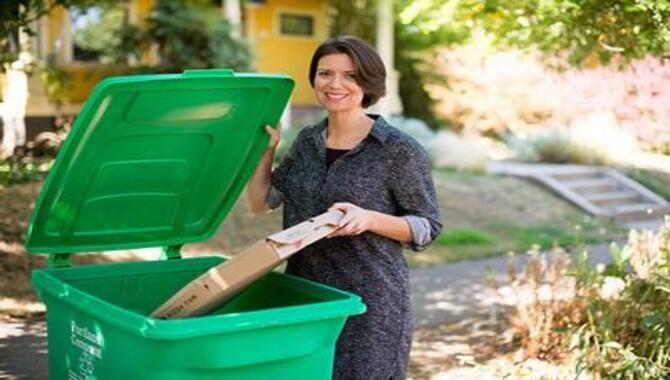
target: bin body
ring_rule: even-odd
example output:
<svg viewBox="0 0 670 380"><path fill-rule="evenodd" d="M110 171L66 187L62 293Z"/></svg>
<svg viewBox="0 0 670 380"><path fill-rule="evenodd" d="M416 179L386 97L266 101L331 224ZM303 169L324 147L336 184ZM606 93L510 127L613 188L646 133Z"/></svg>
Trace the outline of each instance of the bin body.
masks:
<svg viewBox="0 0 670 380"><path fill-rule="evenodd" d="M357 296L305 280L278 273L270 273L209 316L176 320L158 320L148 317L151 311L171 293L222 260L218 256L155 262L119 263L85 267L35 270L32 280L47 307L47 320L50 375L52 379L245 379L331 379L336 340L347 317L364 311L365 307Z"/></svg>

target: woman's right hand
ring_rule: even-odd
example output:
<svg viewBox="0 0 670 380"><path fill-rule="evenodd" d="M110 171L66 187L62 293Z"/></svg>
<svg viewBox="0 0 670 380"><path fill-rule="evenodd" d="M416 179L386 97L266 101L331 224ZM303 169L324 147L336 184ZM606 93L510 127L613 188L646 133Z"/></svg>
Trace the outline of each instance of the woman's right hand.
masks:
<svg viewBox="0 0 670 380"><path fill-rule="evenodd" d="M272 128L270 125L266 125L265 128L267 132L270 136L270 138L267 149L268 150L274 151L279 143L280 139L280 134L281 124L278 124L276 128Z"/></svg>
<svg viewBox="0 0 670 380"><path fill-rule="evenodd" d="M265 125L265 129L270 137L267 148L260 161L247 186L246 192L249 208L252 212L257 213L263 212L268 210L267 203L268 194L271 184L271 170L274 153L277 146L280 140L280 131L281 125L279 124L274 128L269 125Z"/></svg>

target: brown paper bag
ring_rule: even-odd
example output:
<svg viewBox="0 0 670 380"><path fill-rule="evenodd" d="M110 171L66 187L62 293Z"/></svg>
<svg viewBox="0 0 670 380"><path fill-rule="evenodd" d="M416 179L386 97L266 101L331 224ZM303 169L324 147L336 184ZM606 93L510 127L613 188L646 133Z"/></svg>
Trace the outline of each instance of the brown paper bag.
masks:
<svg viewBox="0 0 670 380"><path fill-rule="evenodd" d="M205 273L185 286L152 313L151 317L170 319L202 315L215 309L256 280L270 271L284 260L302 248L319 240L339 228L339 222L344 214L339 211L331 211L308 220L257 242L236 256L221 264L210 269Z"/></svg>

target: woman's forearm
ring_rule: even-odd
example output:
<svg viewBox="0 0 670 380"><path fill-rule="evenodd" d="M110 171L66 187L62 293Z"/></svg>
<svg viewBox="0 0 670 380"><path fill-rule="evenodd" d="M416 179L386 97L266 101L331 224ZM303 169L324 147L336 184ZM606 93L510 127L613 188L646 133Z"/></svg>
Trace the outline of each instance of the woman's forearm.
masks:
<svg viewBox="0 0 670 380"><path fill-rule="evenodd" d="M372 232L390 239L406 243L413 241L412 231L408 222L405 218L391 215L376 211L365 209L351 203L345 202L337 202L331 206L330 210L339 210L345 213L340 222L340 228L330 235L332 237L353 235L357 235L367 231Z"/></svg>
<svg viewBox="0 0 670 380"><path fill-rule="evenodd" d="M251 212L258 213L268 211L267 202L267 198L271 183L271 171L272 161L274 154L274 149L267 149L263 155L259 164L251 178L247 186L246 193L247 202Z"/></svg>
<svg viewBox="0 0 670 380"><path fill-rule="evenodd" d="M372 221L369 231L388 238L394 240L407 243L412 242L413 238L410 226L406 219L401 217L390 215L375 211L368 210Z"/></svg>

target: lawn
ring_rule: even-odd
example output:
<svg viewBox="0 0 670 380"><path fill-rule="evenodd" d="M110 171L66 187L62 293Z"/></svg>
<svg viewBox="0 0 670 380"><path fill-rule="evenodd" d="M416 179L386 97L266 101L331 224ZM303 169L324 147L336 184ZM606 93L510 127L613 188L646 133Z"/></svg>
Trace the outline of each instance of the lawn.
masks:
<svg viewBox="0 0 670 380"><path fill-rule="evenodd" d="M536 244L549 249L554 243L568 247L623 238L626 232L621 226L591 217L568 202L554 195L539 185L517 178L448 171L434 171L434 177L444 221L443 232L432 246L419 253L408 252L407 256L412 266L423 266L496 256L512 251L524 252Z"/></svg>

